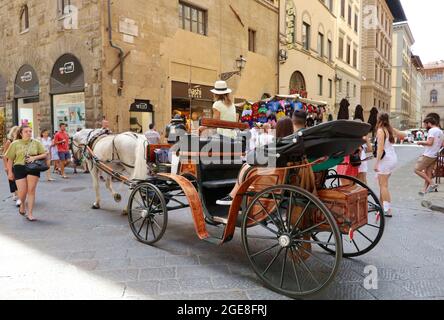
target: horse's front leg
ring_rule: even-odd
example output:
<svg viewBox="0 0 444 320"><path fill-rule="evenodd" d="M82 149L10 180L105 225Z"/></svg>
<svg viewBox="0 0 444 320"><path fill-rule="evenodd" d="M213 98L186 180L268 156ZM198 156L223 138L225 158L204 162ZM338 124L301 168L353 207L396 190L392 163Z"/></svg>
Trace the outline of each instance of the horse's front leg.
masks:
<svg viewBox="0 0 444 320"><path fill-rule="evenodd" d="M94 190L95 190L96 198L96 202L93 204L92 209L96 209L94 210L100 209L100 200L101 202L100 196L99 177L99 171L96 169L98 168L93 167L90 171L92 177Z"/></svg>
<svg viewBox="0 0 444 320"><path fill-rule="evenodd" d="M113 189L112 183L112 179L111 177L107 177L106 180L106 187L110 192L113 197L114 201L117 203L121 202L122 198L122 196Z"/></svg>

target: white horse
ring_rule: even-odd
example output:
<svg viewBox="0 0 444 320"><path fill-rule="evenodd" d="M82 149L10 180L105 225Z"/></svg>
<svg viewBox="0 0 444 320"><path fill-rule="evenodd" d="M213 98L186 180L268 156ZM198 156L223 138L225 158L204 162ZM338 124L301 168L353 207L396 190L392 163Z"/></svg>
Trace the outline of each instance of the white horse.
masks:
<svg viewBox="0 0 444 320"><path fill-rule="evenodd" d="M120 134L104 135L99 137L93 144L92 149L96 157L117 172L126 172L129 178L143 180L147 178L148 174L147 166L145 158L145 149L148 143L147 138L143 135L137 134L130 132ZM82 158L81 154L84 147L90 143L91 138L100 134L101 130L85 129L76 133L73 138L73 151L78 159ZM100 209L100 193L99 188L100 170L90 159L86 159L88 168L92 177L94 190L96 195L96 200L92 207L94 209ZM116 202L120 202L122 198L120 194L114 191L112 184L112 177L106 175L105 179L106 187L111 193Z"/></svg>

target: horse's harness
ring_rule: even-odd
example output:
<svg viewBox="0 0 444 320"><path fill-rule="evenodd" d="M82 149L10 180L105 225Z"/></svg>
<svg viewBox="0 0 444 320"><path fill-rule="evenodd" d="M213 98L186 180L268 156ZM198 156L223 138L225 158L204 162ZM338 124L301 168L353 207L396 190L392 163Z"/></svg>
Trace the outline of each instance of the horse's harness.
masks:
<svg viewBox="0 0 444 320"><path fill-rule="evenodd" d="M103 138L110 135L109 131L107 130L102 131L93 135L94 130L88 134L86 141L88 142L84 145L77 146L73 141L73 145L82 150L82 153L85 158L90 159L92 156L88 150L88 149L93 150L96 144ZM109 163L116 163L116 162L124 167L131 169L134 169L135 167L126 163L121 160L119 153L115 145L115 140L118 135L113 135L112 146L113 147L112 154L112 159L107 161ZM122 134L133 138L137 140L138 138L137 134L127 133Z"/></svg>

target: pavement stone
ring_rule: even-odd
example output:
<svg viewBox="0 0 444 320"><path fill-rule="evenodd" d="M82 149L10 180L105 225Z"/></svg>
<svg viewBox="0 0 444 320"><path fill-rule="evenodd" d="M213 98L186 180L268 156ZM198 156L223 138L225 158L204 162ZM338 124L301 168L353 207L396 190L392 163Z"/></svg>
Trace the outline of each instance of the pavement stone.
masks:
<svg viewBox="0 0 444 320"><path fill-rule="evenodd" d="M102 210L94 210L90 208L94 199L89 175L71 175L69 182L60 180L50 184L45 182L39 184L35 214L39 221L32 224L20 217L10 198L5 177L0 182L0 263L0 299L143 299L285 300L290 299L266 289L251 269L242 247L240 233L236 233L232 241L224 246L218 247L197 238L189 210L182 210L170 215L168 228L163 239L151 247L136 241L129 228L127 218L121 214L128 196L127 187L117 184L115 188L122 193L123 201L117 205L102 186ZM311 299L396 299L401 300L424 299L444 300L444 213L423 208L421 202L425 198L417 195L422 183L412 172L414 162L421 152L420 148L406 146L397 148L400 164L391 181L391 189L394 200L394 218L387 221L385 233L379 245L371 252L361 257L343 260L337 277L329 288ZM378 290L368 290L364 288L365 268L369 264L378 268ZM439 191L424 197L435 204L444 206L444 186ZM374 190L378 190L373 173L368 175L369 184ZM220 228L211 228L211 232L220 232Z"/></svg>

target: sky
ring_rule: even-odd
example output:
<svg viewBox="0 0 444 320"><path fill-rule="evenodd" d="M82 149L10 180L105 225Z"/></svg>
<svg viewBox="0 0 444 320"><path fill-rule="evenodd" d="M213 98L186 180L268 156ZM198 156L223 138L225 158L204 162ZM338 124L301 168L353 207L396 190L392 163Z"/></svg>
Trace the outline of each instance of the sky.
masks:
<svg viewBox="0 0 444 320"><path fill-rule="evenodd" d="M415 55L419 55L423 63L427 63L433 61L444 60L444 39L441 38L444 30L444 0L401 0L405 12L411 29L416 42L412 48L412 50Z"/></svg>

